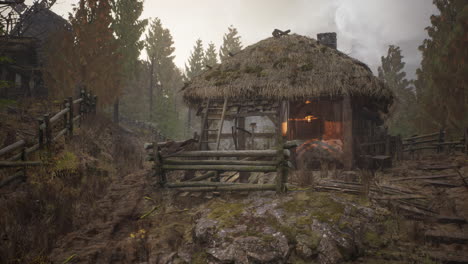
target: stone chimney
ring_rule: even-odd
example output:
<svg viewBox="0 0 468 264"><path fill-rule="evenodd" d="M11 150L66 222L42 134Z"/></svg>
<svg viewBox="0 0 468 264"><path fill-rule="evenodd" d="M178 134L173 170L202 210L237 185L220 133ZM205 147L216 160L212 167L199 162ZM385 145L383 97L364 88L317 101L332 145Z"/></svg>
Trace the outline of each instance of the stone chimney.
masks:
<svg viewBox="0 0 468 264"><path fill-rule="evenodd" d="M329 47L335 49L337 49L337 34L334 32L331 32L327 33L321 33L317 34L317 41L321 44Z"/></svg>

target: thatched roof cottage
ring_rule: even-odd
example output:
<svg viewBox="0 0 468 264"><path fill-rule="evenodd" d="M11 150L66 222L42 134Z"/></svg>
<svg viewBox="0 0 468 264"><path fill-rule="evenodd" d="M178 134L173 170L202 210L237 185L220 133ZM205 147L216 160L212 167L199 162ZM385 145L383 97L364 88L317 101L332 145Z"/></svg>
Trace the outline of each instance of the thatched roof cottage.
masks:
<svg viewBox="0 0 468 264"><path fill-rule="evenodd" d="M365 64L336 50L336 33L318 34L318 40L295 34L269 38L247 47L221 64L215 66L193 79L184 90L184 99L202 118L200 132L200 149L226 148L247 149L260 149L270 147L276 142L278 135L290 140L300 140L305 143L298 148L296 154L309 153L326 158L328 155L349 169L353 166L356 152L355 145L372 133L376 127L382 124L382 113L386 113L388 107L392 100L392 93L372 72Z"/></svg>

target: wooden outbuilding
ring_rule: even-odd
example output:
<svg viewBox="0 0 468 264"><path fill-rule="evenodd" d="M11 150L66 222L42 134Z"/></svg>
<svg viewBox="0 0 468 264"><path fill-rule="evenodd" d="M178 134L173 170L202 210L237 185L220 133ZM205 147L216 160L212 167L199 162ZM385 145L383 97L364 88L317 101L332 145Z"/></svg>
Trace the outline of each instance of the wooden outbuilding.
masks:
<svg viewBox="0 0 468 264"><path fill-rule="evenodd" d="M317 159L334 160L341 166L348 169L352 168L359 153L357 146L378 131L392 101L392 93L372 72L367 65L337 50L335 33L318 34L319 41L311 38L294 34L268 38L246 48L218 65L210 65L207 70L195 78L183 89L185 102L200 116L200 126L198 132L200 150L237 149L263 149L274 148L279 140L296 140L300 143L295 152L296 158L307 156Z"/></svg>

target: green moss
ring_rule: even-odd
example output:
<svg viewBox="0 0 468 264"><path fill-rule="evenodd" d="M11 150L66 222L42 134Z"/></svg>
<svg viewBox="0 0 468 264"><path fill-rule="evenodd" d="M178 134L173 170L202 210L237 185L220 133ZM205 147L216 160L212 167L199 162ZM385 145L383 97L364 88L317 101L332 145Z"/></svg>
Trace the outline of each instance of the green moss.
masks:
<svg viewBox="0 0 468 264"><path fill-rule="evenodd" d="M192 264L204 264L208 262L208 255L204 252L198 252L194 254L192 258Z"/></svg>
<svg viewBox="0 0 468 264"><path fill-rule="evenodd" d="M296 223L298 224L296 225L303 226L307 226L312 224L313 222L313 217L310 215L306 215L308 216L302 216L298 217Z"/></svg>
<svg viewBox="0 0 468 264"><path fill-rule="evenodd" d="M56 162L55 166L55 170L74 170L78 168L79 162L79 161L76 155L71 152L67 151L63 152Z"/></svg>
<svg viewBox="0 0 468 264"><path fill-rule="evenodd" d="M12 106L17 104L17 101L8 99L0 99L0 110L2 110L9 106Z"/></svg>
<svg viewBox="0 0 468 264"><path fill-rule="evenodd" d="M311 192L300 192L291 200L280 205L284 210L290 213L301 213L309 211L311 216L322 222L326 222L335 223L339 221L344 212L344 206L341 204L330 198L330 195L325 193ZM301 219L305 221L307 219Z"/></svg>
<svg viewBox="0 0 468 264"><path fill-rule="evenodd" d="M296 242L297 228L293 227L295 226L284 225L279 222L276 218L272 217L268 218L267 219L267 223L271 226L276 230L280 232L286 237L289 242L295 244Z"/></svg>
<svg viewBox="0 0 468 264"><path fill-rule="evenodd" d="M238 224L238 219L242 213L245 205L241 203L232 203L216 202L210 205L211 211L208 215L209 218L218 221L221 227L233 227L237 222Z"/></svg>
<svg viewBox="0 0 468 264"><path fill-rule="evenodd" d="M365 243L369 246L375 248L381 248L387 245L387 242L384 236L380 235L375 232L371 231L367 231L364 235L364 243Z"/></svg>

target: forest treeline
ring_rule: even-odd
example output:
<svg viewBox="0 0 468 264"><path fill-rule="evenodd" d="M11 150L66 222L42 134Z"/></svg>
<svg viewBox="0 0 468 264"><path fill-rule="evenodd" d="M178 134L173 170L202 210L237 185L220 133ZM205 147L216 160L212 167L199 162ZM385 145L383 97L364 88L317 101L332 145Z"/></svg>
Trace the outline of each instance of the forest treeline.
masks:
<svg viewBox="0 0 468 264"><path fill-rule="evenodd" d="M193 122L193 115L184 104L179 90L193 77L221 62L242 49L242 44L236 27L230 26L224 36L222 46L218 48L210 41L205 47L201 38L196 41L184 69L179 69L174 62L174 43L170 30L164 27L163 22L158 18L142 19L143 0L80 0L69 16L69 25L51 39L47 51L48 58L44 76L51 96L58 99L75 95L83 88L92 90L99 98L99 109L113 115L116 121L120 116L155 123L164 135L173 138L187 137ZM465 0L433 0L440 13L431 17L431 25L426 28L429 37L418 47L422 54L422 61L415 80L407 80L401 49L394 45L389 46L387 54L381 58L382 63L378 70L378 76L394 91L395 99L386 123L391 134L400 134L405 136L444 128L450 130L459 131L468 126L468 93L466 89L468 48L467 50L468 5Z"/></svg>
<svg viewBox="0 0 468 264"><path fill-rule="evenodd" d="M382 64L378 69L378 76L393 90L395 97L389 118L386 123L391 134L400 134L405 136L444 129L451 135L458 135L463 133L462 131L468 127L468 92L467 88L468 72L468 2L464 0L433 0L434 5L438 8L439 14L430 16L431 25L426 28L428 36L419 47L422 57L421 65L417 70L415 80L407 80L401 50L398 46L390 45L386 56L381 57Z"/></svg>
<svg viewBox="0 0 468 264"><path fill-rule="evenodd" d="M172 138L186 137L189 130L188 125L189 111L183 103L180 91L184 84L207 67L211 67L218 63L218 53L214 44L210 42L205 51L201 40L197 41L191 56L186 65L185 73L174 64L174 42L170 31L165 27L159 18L142 19L143 0L80 0L69 15L69 25L49 39L46 52L47 62L44 66L44 79L52 99L60 99L70 96L76 96L82 88L90 90L99 97L99 110L113 115L115 121L121 117L155 123L163 135ZM223 60L229 51L241 50L240 39L235 28L231 26L225 35L223 44L220 48L219 57Z"/></svg>

